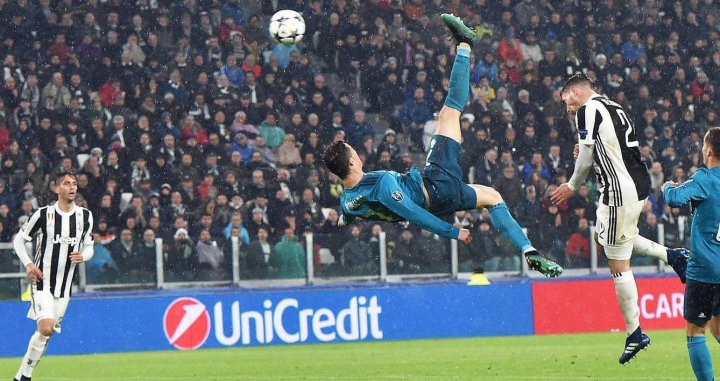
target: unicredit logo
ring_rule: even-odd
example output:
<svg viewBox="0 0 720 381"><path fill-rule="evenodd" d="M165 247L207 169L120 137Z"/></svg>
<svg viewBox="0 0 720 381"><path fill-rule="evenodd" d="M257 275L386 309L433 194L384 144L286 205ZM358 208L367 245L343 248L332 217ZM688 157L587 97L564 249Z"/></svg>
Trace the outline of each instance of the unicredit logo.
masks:
<svg viewBox="0 0 720 381"><path fill-rule="evenodd" d="M174 300L166 309L163 319L164 332L166 337L171 345L178 349L185 350L196 349L203 345L209 336L210 330L210 317L207 308L199 300L192 298L185 297Z"/></svg>
<svg viewBox="0 0 720 381"><path fill-rule="evenodd" d="M240 301L234 301L228 305L220 301L216 302L211 309L215 338L218 344L225 346L261 344L373 340L383 339L380 315L382 311L376 296L366 297L353 297L335 309L325 308L304 308L296 298L285 298L278 301L264 300L261 310L242 308ZM174 301L168 308L165 314L165 334L170 344L180 349L195 349L204 344L209 334L210 326L210 314L203 304L193 298L182 298Z"/></svg>

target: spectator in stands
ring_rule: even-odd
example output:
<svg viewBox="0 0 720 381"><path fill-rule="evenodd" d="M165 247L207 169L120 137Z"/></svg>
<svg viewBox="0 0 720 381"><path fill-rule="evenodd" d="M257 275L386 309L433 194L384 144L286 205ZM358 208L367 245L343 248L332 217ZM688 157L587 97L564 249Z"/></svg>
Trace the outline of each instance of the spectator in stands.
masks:
<svg viewBox="0 0 720 381"><path fill-rule="evenodd" d="M354 119L349 123L347 131L348 137L348 143L355 147L359 149L362 147L362 142L366 136L374 136L375 134L374 127L370 123L366 121L366 117L365 112L361 111L356 111L354 115Z"/></svg>
<svg viewBox="0 0 720 381"><path fill-rule="evenodd" d="M213 280L220 280L225 277L224 264L225 259L223 252L216 241L213 240L209 229L203 228L200 232L198 242L195 247L198 257L198 263L200 274L204 279Z"/></svg>
<svg viewBox="0 0 720 381"><path fill-rule="evenodd" d="M257 206L252 209L251 219L247 225L248 232L251 237L257 236L257 232L262 228L263 228L271 232L271 228L268 226L266 212L259 206ZM264 199L264 197L260 196L255 199Z"/></svg>
<svg viewBox="0 0 720 381"><path fill-rule="evenodd" d="M487 186L491 186L495 178L497 178L500 171L500 166L498 162L497 152L494 148L490 148L485 152L484 156L481 160L476 162L475 167L476 171L475 178L475 183Z"/></svg>
<svg viewBox="0 0 720 381"><path fill-rule="evenodd" d="M271 264L275 271L275 276L279 278L297 278L304 277L306 273L305 268L305 253L303 248L298 241L293 227L288 225L284 229L284 233L281 239L273 248L273 254L270 258Z"/></svg>
<svg viewBox="0 0 720 381"><path fill-rule="evenodd" d="M264 138L269 148L275 149L280 146L283 142L285 135L285 131L277 123L277 115L274 114L274 112L269 112L262 123L259 128L260 135Z"/></svg>
<svg viewBox="0 0 720 381"><path fill-rule="evenodd" d="M95 239L96 245L94 248L94 254L92 260L86 263L87 279L88 283L95 284L112 283L117 281L119 270L114 262L110 253L104 245L96 243L100 240Z"/></svg>
<svg viewBox="0 0 720 381"><path fill-rule="evenodd" d="M419 255L420 253L418 244L414 239L414 233L408 228L404 228L399 237L395 242L395 246L392 255L392 265L389 264L389 271L396 273L415 273L420 270Z"/></svg>
<svg viewBox="0 0 720 381"><path fill-rule="evenodd" d="M247 229L243 224L243 217L242 213L238 212L234 212L231 217L228 225L224 228L223 233L226 239L230 238L233 229L238 229L238 235L243 245L250 245L250 237L249 233ZM269 233L269 230L266 230L266 233Z"/></svg>
<svg viewBox="0 0 720 381"><path fill-rule="evenodd" d="M520 200L522 188L522 181L517 177L515 168L511 166L508 166L502 169L502 177L498 178L494 184L494 188L499 192L510 210L514 210Z"/></svg>
<svg viewBox="0 0 720 381"><path fill-rule="evenodd" d="M155 232L151 229L146 229L143 234L143 239L139 246L138 253L139 260L138 267L138 275L140 279L140 282L147 282L151 283L155 281L156 278L154 277L156 270L157 247L155 242L156 236Z"/></svg>
<svg viewBox="0 0 720 381"><path fill-rule="evenodd" d="M577 223L577 227L568 239L565 250L566 256L566 267L589 267L590 263L590 237L588 220L585 218L580 218Z"/></svg>
<svg viewBox="0 0 720 381"><path fill-rule="evenodd" d="M426 230L421 230L420 235L416 238L419 250L418 257L419 257L418 264L423 272L439 273L446 272L449 267L449 258L446 254L446 249L443 241L438 236L433 234Z"/></svg>
<svg viewBox="0 0 720 381"><path fill-rule="evenodd" d="M362 275L374 273L376 271L375 267L375 263L372 258L372 253L369 244L363 240L361 240L362 227L356 225L351 228L350 240L346 241L342 247L345 268L348 268L351 274L355 274Z"/></svg>
<svg viewBox="0 0 720 381"><path fill-rule="evenodd" d="M347 241L347 233L345 228L339 225L339 213L334 209L330 209L324 222L320 225L319 232L324 235L325 247L329 249L334 258L336 263L341 263L344 245ZM347 259L347 255L345 255L346 261Z"/></svg>
<svg viewBox="0 0 720 381"><path fill-rule="evenodd" d="M248 143L246 135L243 133L236 133L234 141L232 145L232 152L239 152L241 156L241 161L244 163L248 163L252 155L253 147Z"/></svg>
<svg viewBox="0 0 720 381"><path fill-rule="evenodd" d="M526 184L530 183L531 179L531 175L535 173L539 174L542 178L548 181L552 181L552 174L550 169L546 166L544 161L540 152L534 152L530 157L525 163L523 169L523 182ZM530 150L523 150L523 152L533 152Z"/></svg>
<svg viewBox="0 0 720 381"><path fill-rule="evenodd" d="M541 206L534 185L530 185L525 188L525 197L519 204L515 212L516 220L517 218L519 224L527 229L527 236L534 242L539 240L539 227L541 215Z"/></svg>
<svg viewBox="0 0 720 381"><path fill-rule="evenodd" d="M108 247L115 262L123 273L126 272L132 273L137 271L142 268L142 259L139 246L134 238L133 231L130 229L126 228L121 231L120 237L116 238Z"/></svg>
<svg viewBox="0 0 720 381"><path fill-rule="evenodd" d="M245 269L247 276L251 278L258 278L262 279L267 278L272 274L273 270L270 266L270 264L274 255L274 247L268 240L270 236L270 231L265 228L261 228L258 230L257 237L249 246L247 250Z"/></svg>
<svg viewBox="0 0 720 381"><path fill-rule="evenodd" d="M403 130L412 140L414 149L423 150L422 137L425 123L432 118L430 107L426 99L426 94L424 88L417 86L411 99L408 99L400 112L400 119L403 124Z"/></svg>
<svg viewBox="0 0 720 381"><path fill-rule="evenodd" d="M499 67L495 61L495 56L492 52L488 52L484 54L481 60L476 63L474 67L473 81L476 85L481 83L482 78L484 77L488 79L490 83L496 83L498 78Z"/></svg>
<svg viewBox="0 0 720 381"><path fill-rule="evenodd" d="M195 248L190 239L186 228L178 228L174 234L173 240L169 245L169 249L167 253L166 269L171 271L174 276L180 279L191 280L196 273L197 265L197 257L195 252Z"/></svg>
<svg viewBox="0 0 720 381"><path fill-rule="evenodd" d="M400 153L400 147L397 143L395 130L389 129L385 131L383 139L377 148L376 152L387 151L390 155L391 160L397 159ZM374 160L374 157L368 156L367 157L368 160ZM366 147L366 151L367 153L370 147Z"/></svg>

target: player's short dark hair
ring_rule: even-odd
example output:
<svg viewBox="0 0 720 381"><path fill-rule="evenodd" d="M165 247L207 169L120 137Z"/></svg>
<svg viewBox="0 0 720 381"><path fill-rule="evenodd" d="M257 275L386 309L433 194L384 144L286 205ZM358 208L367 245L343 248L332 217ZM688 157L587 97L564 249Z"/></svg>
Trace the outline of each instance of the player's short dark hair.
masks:
<svg viewBox="0 0 720 381"><path fill-rule="evenodd" d="M713 152L713 153L716 158L720 158L720 127L711 127L707 132L704 139L706 143Z"/></svg>
<svg viewBox="0 0 720 381"><path fill-rule="evenodd" d="M53 177L53 181L56 185L60 183L66 176L69 176L73 178L77 181L77 176L73 171L64 169L59 169L61 170L56 171Z"/></svg>
<svg viewBox="0 0 720 381"><path fill-rule="evenodd" d="M585 74L581 73L576 73L569 77L565 82L562 88L561 92L564 93L569 90L572 86L583 85L587 85L592 86L592 82Z"/></svg>
<svg viewBox="0 0 720 381"><path fill-rule="evenodd" d="M343 141L336 141L329 145L324 152L324 160L325 164L330 171L341 179L345 179L349 173L349 162L351 155L350 147Z"/></svg>

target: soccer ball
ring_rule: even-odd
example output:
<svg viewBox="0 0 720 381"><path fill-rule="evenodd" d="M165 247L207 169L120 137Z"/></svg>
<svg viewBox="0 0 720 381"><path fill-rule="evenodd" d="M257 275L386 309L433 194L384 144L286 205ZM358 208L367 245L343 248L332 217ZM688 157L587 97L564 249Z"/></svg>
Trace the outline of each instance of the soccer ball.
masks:
<svg viewBox="0 0 720 381"><path fill-rule="evenodd" d="M301 15L297 12L293 10L280 10L272 16L269 26L269 31L274 40L285 45L292 45L302 40L305 30L305 23Z"/></svg>

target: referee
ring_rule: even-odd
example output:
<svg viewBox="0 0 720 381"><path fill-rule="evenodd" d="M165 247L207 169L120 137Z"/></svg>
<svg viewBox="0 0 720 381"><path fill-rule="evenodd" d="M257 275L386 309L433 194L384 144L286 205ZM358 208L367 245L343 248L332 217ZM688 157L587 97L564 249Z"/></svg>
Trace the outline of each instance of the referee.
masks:
<svg viewBox="0 0 720 381"><path fill-rule="evenodd" d="M77 264L90 260L93 254L93 244L92 233L93 219L90 211L75 205L74 201L77 191L76 175L68 171L61 171L55 175L52 181L59 200L55 203L38 209L16 235L13 242L15 251L25 268L31 282L32 304L27 316L37 322L37 329L30 339L27 351L15 377L15 381L27 381L31 380L33 370L44 353L51 335L61 331L61 325L71 294L72 285ZM26 248L26 242L35 240L35 259L31 259Z"/></svg>

